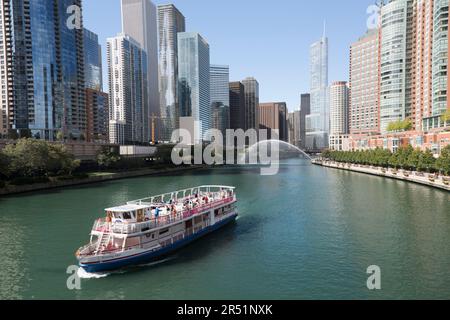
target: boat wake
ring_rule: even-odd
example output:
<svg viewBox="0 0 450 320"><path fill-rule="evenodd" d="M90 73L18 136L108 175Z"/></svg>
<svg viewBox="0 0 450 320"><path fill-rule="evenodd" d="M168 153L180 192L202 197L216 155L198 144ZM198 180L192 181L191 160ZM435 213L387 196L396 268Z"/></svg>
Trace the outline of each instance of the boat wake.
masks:
<svg viewBox="0 0 450 320"><path fill-rule="evenodd" d="M107 277L107 276L111 274L107 273L89 273L84 270L84 269L80 267L77 272L77 276L81 279L98 279Z"/></svg>

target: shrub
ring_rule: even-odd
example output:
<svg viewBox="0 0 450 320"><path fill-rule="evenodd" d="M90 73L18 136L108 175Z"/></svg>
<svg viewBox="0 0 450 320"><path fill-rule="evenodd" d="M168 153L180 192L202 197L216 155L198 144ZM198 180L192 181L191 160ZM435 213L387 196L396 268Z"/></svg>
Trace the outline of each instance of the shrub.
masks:
<svg viewBox="0 0 450 320"><path fill-rule="evenodd" d="M46 183L50 181L48 177L20 177L13 179L11 182L11 184L17 186L30 185L40 183Z"/></svg>
<svg viewBox="0 0 450 320"><path fill-rule="evenodd" d="M70 174L80 165L80 161L74 159L73 155L69 154L63 145L53 144L42 140L28 139L20 139L16 143L7 145L3 150L3 154L9 159L8 174L14 177L30 177L54 175L66 174Z"/></svg>

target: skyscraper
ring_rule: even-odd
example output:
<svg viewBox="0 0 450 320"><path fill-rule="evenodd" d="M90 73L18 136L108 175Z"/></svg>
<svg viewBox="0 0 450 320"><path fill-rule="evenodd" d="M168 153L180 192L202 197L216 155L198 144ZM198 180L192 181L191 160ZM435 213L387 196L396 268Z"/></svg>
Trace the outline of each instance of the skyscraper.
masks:
<svg viewBox="0 0 450 320"><path fill-rule="evenodd" d="M101 91L103 90L102 58L101 47L98 41L98 35L91 31L85 28L83 31L84 33L84 48L85 82L86 88Z"/></svg>
<svg viewBox="0 0 450 320"><path fill-rule="evenodd" d="M347 82L343 81L333 82L330 88L330 135L332 136L348 134L348 119L349 97L349 92Z"/></svg>
<svg viewBox="0 0 450 320"><path fill-rule="evenodd" d="M415 16L414 18L415 42L412 47L413 53L412 69L411 67L412 74L413 87L411 98L411 119L413 130L422 131L423 118L432 116L433 92L432 72L433 60L433 8L434 0L418 0L415 4Z"/></svg>
<svg viewBox="0 0 450 320"><path fill-rule="evenodd" d="M433 94L432 99L432 116L436 117L440 117L445 111L450 109L450 99L448 99L448 94L450 91L450 81L447 79L450 74L448 65L449 41L449 23L448 19L449 11L449 0L434 0L434 6L433 15L434 19L433 52L432 77L432 90Z"/></svg>
<svg viewBox="0 0 450 320"><path fill-rule="evenodd" d="M300 111L295 111L293 112L288 114L287 124L288 130L288 142L293 145L299 148L300 148L300 115L301 117Z"/></svg>
<svg viewBox="0 0 450 320"><path fill-rule="evenodd" d="M98 90L87 88L86 91L86 104L87 122L87 126L86 141L91 142L109 142L109 107L108 94L105 93Z"/></svg>
<svg viewBox="0 0 450 320"><path fill-rule="evenodd" d="M68 28L67 23L68 14L66 9L75 4L81 9L81 0L16 0L14 1L0 1L0 28L2 32L0 52L0 66L3 78L2 93L0 103L0 131L4 134L11 130L38 138L50 140L56 139L57 133L61 132L68 138L83 139L86 128L84 62L83 41L83 28ZM82 19L80 15L78 23L82 26Z"/></svg>
<svg viewBox="0 0 450 320"><path fill-rule="evenodd" d="M382 132L386 132L389 124L400 120L404 120L411 117L412 111L412 93L413 79L412 81L414 27L413 0L393 0L381 7L381 73L380 128Z"/></svg>
<svg viewBox="0 0 450 320"><path fill-rule="evenodd" d="M310 94L306 93L307 94L301 94L300 118L300 148L304 150L306 147L306 118L310 113Z"/></svg>
<svg viewBox="0 0 450 320"><path fill-rule="evenodd" d="M288 140L288 135L287 118L288 114L287 107L285 102L278 102L276 103L263 103L259 104L259 112L258 110L259 118L259 129L268 130L267 135L268 139L273 139L277 138L271 134L272 129L278 131L278 139L287 142Z"/></svg>
<svg viewBox="0 0 450 320"><path fill-rule="evenodd" d="M253 77L249 77L241 81L244 87L245 105L245 117L244 130L246 131L250 129L258 129L259 123L258 115L259 109L259 84L257 80Z"/></svg>
<svg viewBox="0 0 450 320"><path fill-rule="evenodd" d="M145 110L147 110L148 99L147 72L147 58L146 53L142 48L140 44L129 36L124 34L120 34L115 37L107 40L108 73L109 77L109 116L110 120L109 137L111 143L122 144L141 142L147 142L146 136L147 132L145 117Z"/></svg>
<svg viewBox="0 0 450 320"><path fill-rule="evenodd" d="M179 127L179 114L178 94L177 90L178 86L178 50L177 33L181 32L185 32L185 18L177 8L172 4L158 6L158 21L159 43L159 78L160 104L162 123L162 135L161 139L165 141L170 141L172 132Z"/></svg>
<svg viewBox="0 0 450 320"><path fill-rule="evenodd" d="M230 105L229 82L229 66L219 65L210 65L210 95L212 118L212 122L211 124L212 128L222 131L222 132L225 137L226 130L230 128Z"/></svg>
<svg viewBox="0 0 450 320"><path fill-rule="evenodd" d="M243 129L245 128L245 98L244 87L241 82L237 81L237 82L229 82L230 106L230 128L234 130Z"/></svg>
<svg viewBox="0 0 450 320"><path fill-rule="evenodd" d="M310 114L306 118L306 148L310 150L318 150L326 148L328 145L329 127L329 121L328 90L328 39L324 33L323 37L317 42L311 45L310 51L311 93L311 107Z"/></svg>
<svg viewBox="0 0 450 320"><path fill-rule="evenodd" d="M379 84L380 80L379 71L380 65L379 61L380 57L379 52L379 29L374 29L369 31L357 41L351 45L350 52L350 81L349 85L350 89L349 128L351 134L379 134L380 130L379 125L379 99L380 95Z"/></svg>
<svg viewBox="0 0 450 320"><path fill-rule="evenodd" d="M98 35L87 29L84 29L84 56L86 96L86 141L91 142L105 142L109 141L109 107L108 94L103 92L102 56L101 47L98 41Z"/></svg>
<svg viewBox="0 0 450 320"><path fill-rule="evenodd" d="M124 34L128 35L140 44L141 48L146 52L147 59L146 64L147 70L148 102L145 106L144 113L144 123L145 141L150 141L150 136L149 119L153 116L160 116L158 73L158 40L157 13L156 6L149 0L121 0L122 8L122 30Z"/></svg>
<svg viewBox="0 0 450 320"><path fill-rule="evenodd" d="M201 121L200 136L202 138L204 133L211 128L210 82L210 52L209 45L199 33L186 33L178 33L178 62L179 92L180 115L183 117L193 117L195 121Z"/></svg>

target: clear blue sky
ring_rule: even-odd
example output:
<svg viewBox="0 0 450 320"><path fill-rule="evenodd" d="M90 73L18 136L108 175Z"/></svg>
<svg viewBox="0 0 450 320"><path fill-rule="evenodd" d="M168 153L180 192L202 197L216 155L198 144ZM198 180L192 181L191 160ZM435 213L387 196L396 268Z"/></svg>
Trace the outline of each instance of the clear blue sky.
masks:
<svg viewBox="0 0 450 320"><path fill-rule="evenodd" d="M366 12L368 6L374 4L375 0L316 0L312 1L300 0L185 0L159 1L154 4L174 3L186 17L187 30L198 32L206 38L211 47L211 63L230 65L230 80L241 80L248 76L254 76L259 81L261 102L286 101L290 110L296 110L299 106L301 93L309 92L309 45L321 37L325 19L330 46L329 53L329 81L348 80L349 45L366 31L366 22L369 16ZM103 48L104 72L106 77L106 39L121 31L120 0L83 0L84 26L98 34Z"/></svg>

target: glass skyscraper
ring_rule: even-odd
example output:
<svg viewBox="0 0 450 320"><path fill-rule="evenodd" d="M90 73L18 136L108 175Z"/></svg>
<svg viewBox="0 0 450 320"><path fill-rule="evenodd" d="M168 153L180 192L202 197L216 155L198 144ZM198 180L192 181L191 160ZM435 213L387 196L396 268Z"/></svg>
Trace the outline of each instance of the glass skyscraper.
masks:
<svg viewBox="0 0 450 320"><path fill-rule="evenodd" d="M449 105L447 96L449 87L448 78L448 43L449 29L448 31L449 24L448 20L449 10L449 0L434 0L434 24L433 47L433 77L433 98L432 115L439 118L447 109Z"/></svg>
<svg viewBox="0 0 450 320"><path fill-rule="evenodd" d="M83 139L86 128L85 93L83 38L83 30L67 26L68 15L67 10L70 6L75 5L81 8L81 0L13 0L1 2L0 9L1 29L4 35L1 55L4 80L8 79L8 87L3 89L0 110L8 110L7 117L2 117L2 132L11 130L38 138L52 140L56 138L57 132L61 132L68 138L74 138ZM79 18L82 26L82 17Z"/></svg>
<svg viewBox="0 0 450 320"><path fill-rule="evenodd" d="M328 141L330 126L329 108L328 99L328 40L324 33L322 38L317 42L311 45L310 52L310 75L311 79L310 106L310 114L306 116L306 143L305 148L308 150L320 150L328 147Z"/></svg>
<svg viewBox="0 0 450 320"><path fill-rule="evenodd" d="M101 47L98 41L98 35L88 29L84 29L84 53L85 75L85 83L86 87L91 89L101 91L103 90L102 67L102 58Z"/></svg>
<svg viewBox="0 0 450 320"><path fill-rule="evenodd" d="M148 96L148 100L144 110L144 121L145 141L150 141L150 117L159 117L160 113L159 98L158 67L158 41L157 10L155 5L149 0L121 0L122 10L122 32L135 40L146 53L147 59L146 63L148 70L147 76Z"/></svg>
<svg viewBox="0 0 450 320"><path fill-rule="evenodd" d="M210 65L210 96L212 112L212 128L220 130L225 138L226 130L230 128L230 103L229 80L229 66L219 65Z"/></svg>
<svg viewBox="0 0 450 320"><path fill-rule="evenodd" d="M107 40L108 73L109 75L109 138L111 143L122 144L141 142L147 142L147 131L145 115L145 110L147 110L148 99L147 72L147 55L138 42L133 39L129 36L124 34L120 34L115 37Z"/></svg>
<svg viewBox="0 0 450 320"><path fill-rule="evenodd" d="M244 129L245 125L245 98L244 87L241 82L237 81L238 82L230 82L229 85L230 112L230 128L234 130Z"/></svg>
<svg viewBox="0 0 450 320"><path fill-rule="evenodd" d="M159 88L160 92L161 126L161 139L164 141L170 141L172 132L179 127L179 110L177 86L178 82L178 50L177 33L185 32L185 18L177 8L171 4L158 6L158 21L159 43Z"/></svg>
<svg viewBox="0 0 450 320"><path fill-rule="evenodd" d="M414 36L412 15L413 11L413 0L394 0L381 7L381 71L380 104L380 129L382 133L385 133L389 124L396 121L403 120L411 116L412 91L412 41Z"/></svg>
<svg viewBox="0 0 450 320"><path fill-rule="evenodd" d="M178 83L179 93L180 116L185 117L193 117L195 121L201 121L200 135L202 138L204 133L211 128L211 112L210 89L210 53L209 44L197 33L192 33L186 32L184 33L178 33L178 67L179 85Z"/></svg>
<svg viewBox="0 0 450 320"><path fill-rule="evenodd" d="M308 93L304 93L306 94L301 94L300 118L300 148L305 150L306 146L306 118L310 113L310 94Z"/></svg>
<svg viewBox="0 0 450 320"><path fill-rule="evenodd" d="M249 77L241 81L244 87L245 105L245 124L244 122L245 127L243 129L246 131L250 129L254 129L259 130L259 84L257 80L253 77Z"/></svg>

